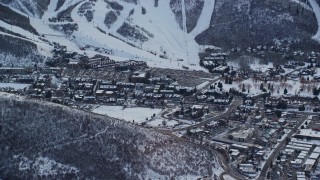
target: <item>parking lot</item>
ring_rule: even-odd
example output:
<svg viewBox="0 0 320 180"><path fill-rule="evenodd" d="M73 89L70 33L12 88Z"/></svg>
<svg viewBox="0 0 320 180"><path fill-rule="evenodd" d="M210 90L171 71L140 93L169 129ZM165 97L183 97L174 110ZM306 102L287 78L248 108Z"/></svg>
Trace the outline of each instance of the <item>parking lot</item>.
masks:
<svg viewBox="0 0 320 180"><path fill-rule="evenodd" d="M70 69L69 70L64 72L64 76L75 77L90 77L94 79L108 80L111 81L113 80L118 81L127 81L127 74L129 73L114 70L114 68L109 67L109 68L91 69L87 70L81 69L83 70Z"/></svg>
<svg viewBox="0 0 320 180"><path fill-rule="evenodd" d="M151 68L151 75L158 76L168 75L175 79L180 85L191 87L196 86L206 81L206 78L211 79L215 77L213 74L202 71L190 71L171 69L167 69Z"/></svg>

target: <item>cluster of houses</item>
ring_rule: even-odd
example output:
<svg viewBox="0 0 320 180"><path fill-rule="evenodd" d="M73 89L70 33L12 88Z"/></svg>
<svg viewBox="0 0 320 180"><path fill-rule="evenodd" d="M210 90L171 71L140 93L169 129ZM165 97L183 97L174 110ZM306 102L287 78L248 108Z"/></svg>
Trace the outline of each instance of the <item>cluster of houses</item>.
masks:
<svg viewBox="0 0 320 180"><path fill-rule="evenodd" d="M32 74L33 70L32 68L16 67L0 67L0 74L3 75L8 75L6 76L15 75L20 75L18 74L24 75L28 75Z"/></svg>
<svg viewBox="0 0 320 180"><path fill-rule="evenodd" d="M264 45L260 45L253 47L249 47L246 49L246 53L252 54L253 53L263 58L266 57L267 54L274 54L276 53L282 56L282 58L291 59L305 57L309 60L316 62L317 56L319 56L319 53L313 52L313 51L308 54L301 50L293 50L287 45L283 45L275 44L270 46ZM233 48L232 47L231 52L236 53L238 53L242 50L239 48Z"/></svg>
<svg viewBox="0 0 320 180"><path fill-rule="evenodd" d="M217 88L215 89L209 89L201 90L196 98L197 101L200 102L204 102L214 104L222 105L226 105L230 104L233 98L234 97L227 92L221 91Z"/></svg>
<svg viewBox="0 0 320 180"><path fill-rule="evenodd" d="M178 85L174 85L163 83L161 78L159 78L159 81L153 81L153 78L146 78L145 73L141 73L144 75L131 75L131 82L126 82L104 81L96 81L85 84L87 82L79 82L77 87L82 87L82 91L88 89L93 93L88 95L94 95L98 101L107 102L114 102L110 99L113 99L119 103L119 100L123 104L125 100L130 99L137 99L137 103L141 101L145 104L158 104L158 102L163 102L163 100L168 100L180 102L183 99L184 95L188 95L189 90L191 90L189 87L183 87ZM194 92L193 87L190 92L190 96ZM163 80L167 82L168 78L165 78Z"/></svg>
<svg viewBox="0 0 320 180"><path fill-rule="evenodd" d="M281 127L281 119L276 123L270 122L266 123L266 122L261 123L261 125L270 126L261 136L262 138L258 137L253 145L244 142L252 135L252 131L250 129L233 132L228 137L235 141L242 142L242 144L232 144L229 149L229 156L232 163L236 166L238 171L242 174L248 177L252 178L256 177L261 169L261 163L267 160L266 156L268 152L266 152L264 147L268 146L270 147L274 146L278 141L273 139L280 139L283 134L278 130L275 126ZM319 170L316 174L318 168L318 159L320 154L319 152L320 148L312 143L301 141L295 138L293 138L284 148L277 159L277 163L281 163L283 165L289 163L292 169L287 171L291 178L293 174L292 171L298 172L296 176L299 177L305 176L305 178L310 176L317 177L319 176ZM259 143L263 137L268 142L264 143ZM272 126L275 128L270 128Z"/></svg>
<svg viewBox="0 0 320 180"><path fill-rule="evenodd" d="M289 167L287 172L287 176L291 178L295 175L296 179L319 179L320 173L319 157L320 155L320 146L317 145L311 142L303 141L296 138L293 138L284 148L281 152L281 153L277 159L277 163L284 164L288 163L290 167Z"/></svg>
<svg viewBox="0 0 320 180"><path fill-rule="evenodd" d="M200 61L200 65L208 69L212 72L217 73L223 73L228 71L229 70L229 66L228 68L226 61L228 58L228 53L222 52L215 52L203 57Z"/></svg>
<svg viewBox="0 0 320 180"><path fill-rule="evenodd" d="M147 64L143 61L129 60L117 62L113 60L106 56L105 56L98 55L91 58L85 57L78 58L74 59L75 58L69 58L67 63L65 65L67 68L72 69L88 69L107 68L113 68L118 71L135 70L143 68L147 68Z"/></svg>
<svg viewBox="0 0 320 180"><path fill-rule="evenodd" d="M216 141L227 144L228 150L228 158L238 172L250 178L256 177L261 170L261 164L267 160L267 156L269 152L268 147L272 149L279 141L285 138L285 134L289 132L284 128L294 128L290 124L296 125L298 123L296 119L297 115L293 113L282 113L281 118L277 118L274 114L267 116L256 115L251 121L252 125L239 122L240 126L235 125L242 118L238 117L245 114L244 121L245 122L254 114L257 109L256 107L252 106L252 99L249 98L243 102L245 103L251 104L251 106L244 105L240 105L234 112L230 113L230 116L226 117L227 120L220 119L204 126L204 128L200 131L199 127L194 133L199 139L199 136L208 136L208 134L212 134L212 131L219 131L219 127L223 128L228 128L227 133L221 133L226 135L209 136ZM182 114L180 109L176 115L178 116ZM189 109L183 111L191 111L190 107Z"/></svg>
<svg viewBox="0 0 320 180"><path fill-rule="evenodd" d="M252 178L256 177L260 169L259 165L264 159L265 151L264 151L262 146L250 144L244 144L246 143L242 144L231 144L229 147L228 154L230 159L232 163L237 169L240 173L250 178Z"/></svg>
<svg viewBox="0 0 320 180"><path fill-rule="evenodd" d="M197 91L196 86L183 86L178 84L174 78L165 75L151 76L150 71L147 66L146 62L130 60L126 61L116 62L105 56L98 55L91 58L85 56L71 55L67 55L66 48L56 43L54 50L58 60L52 62L59 67L39 67L36 65L30 68L18 67L0 67L0 80L4 82L27 83L31 85L29 89L26 93L33 97L40 98L48 98L55 102L64 104L73 100L77 102L93 103L110 103L120 105L126 105L128 101L133 101L136 105L143 106L151 106L158 105L162 106L169 102L180 102L184 101L185 97L194 95ZM67 72L78 72L80 73L86 69L96 69L100 67L99 71L111 69L114 71L123 71L130 70L127 74L125 80L117 81L118 80L110 81L91 77L87 74L81 74L79 77L75 74ZM228 105L231 101L233 97L221 92L211 90L206 92L201 92L198 101L207 103ZM205 109L192 108L191 117L201 117Z"/></svg>
<svg viewBox="0 0 320 180"><path fill-rule="evenodd" d="M67 68L74 69L87 69L106 68L114 68L115 70L122 71L131 70L135 70L143 68L147 68L147 66L146 62L142 61L140 61L130 60L117 62L113 60L106 56L97 55L97 56L91 58L85 57L80 58L82 59L72 59L71 57L66 65Z"/></svg>
<svg viewBox="0 0 320 180"><path fill-rule="evenodd" d="M289 95L288 95L284 95L280 97L267 97L266 99L265 106L266 108L271 110L271 112L274 112L273 109L296 109L302 111L308 110L312 110L316 112L318 107L320 106L320 102L319 98L310 96Z"/></svg>
<svg viewBox="0 0 320 180"><path fill-rule="evenodd" d="M108 57L102 56L98 56L91 58L86 58L81 60L72 60L72 59L68 62L67 67L72 69L76 69L87 68L85 69L94 68L101 68L110 66L115 65L116 62Z"/></svg>
<svg viewBox="0 0 320 180"><path fill-rule="evenodd" d="M142 68L147 68L147 63L144 61L137 61L133 60L129 60L127 61L123 61L116 64L115 67L116 70L124 71L129 70L134 70Z"/></svg>
<svg viewBox="0 0 320 180"><path fill-rule="evenodd" d="M292 129L293 125L297 125L296 114L284 112L281 114L281 118L278 118L274 115L264 115L266 116L257 115L250 121L256 125L254 126L246 125L230 129L227 134L227 138L235 144L230 145L229 150L229 157L232 163L237 169L240 173L246 176L251 178L256 177L261 169L261 163L267 160L266 156L269 152L266 147L272 148L281 140L285 138L285 134L288 133L288 129ZM252 115L252 110L246 106L242 105L236 110L242 113L246 112L247 116ZM231 119L229 117L229 121L239 121L239 118ZM248 117L244 118L248 120ZM229 125L234 123L229 123Z"/></svg>
<svg viewBox="0 0 320 180"><path fill-rule="evenodd" d="M281 46L274 44L276 45L269 46L263 45L259 45L255 47L248 47L246 50L247 53L254 53L261 56L261 57L265 57L267 53L277 53L281 54L286 55L291 52L291 51L290 47L286 46L281 47Z"/></svg>
<svg viewBox="0 0 320 180"><path fill-rule="evenodd" d="M182 86L172 77L168 75L153 75L145 62L132 60L117 62L105 56L97 56L90 58L83 56L75 58L76 54L64 59L66 55L65 47L57 46L54 51L63 59L57 61L58 67L50 67L42 68L37 66L30 68L0 67L0 82L13 82L30 84L32 86L25 92L32 97L45 98L54 102L78 107L84 104L106 104L124 106L163 107L167 104L181 105L172 114L176 119L191 120L202 120L205 115L209 113L209 107L213 104L224 108L231 103L235 95L243 96L243 103L225 117L217 120L215 124L205 124L205 135L218 126L229 127L224 141L229 143L228 156L239 172L249 177L255 177L260 169L261 162L266 160L265 156L267 152L265 147L273 147L286 133L285 129L291 129L298 123L295 119L296 113L278 113L277 109L297 109L302 111L310 107L320 107L320 100L314 97L285 94L279 97L263 96L263 105L267 110L260 113L255 101L261 97L246 96L238 92L224 91L220 82L205 89L198 90L196 86ZM230 84L234 81L239 81L250 78L264 82L279 79L292 78L295 74L299 77L313 75L315 71L312 67L301 68L306 65L299 61L293 61L283 66L276 66L268 69L264 72L251 70L235 71L225 63L230 53L212 52L202 58L200 64L212 72L224 74L226 83ZM300 139L315 140L320 140L320 128L306 128L310 120L309 118L303 126L287 144L279 157L279 163L287 163L298 172L296 176L316 177L319 170L318 163L320 152L320 146L312 142L305 142ZM118 72L125 71L125 80L118 80L111 78L94 78L87 74L64 76L64 71L73 70L77 73L86 69L101 72L110 69ZM254 48L248 48L247 51L256 53L267 51L276 51L288 53L291 49L262 46ZM293 73L289 76L283 75L288 68L294 69L300 67L297 74ZM309 60L317 64L317 54L310 54ZM242 124L241 128L235 128L231 125L230 120L237 124ZM296 52L296 56L303 56L303 52ZM253 113L255 117L251 120ZM241 51L237 47L236 51ZM248 120L252 121L246 124Z"/></svg>
<svg viewBox="0 0 320 180"><path fill-rule="evenodd" d="M200 118L204 116L204 115L209 113L209 108L202 105L194 105L190 106L186 106L188 107L181 106L181 108L179 110L175 111L174 115L177 119L181 118L182 119L188 119L188 118L201 120Z"/></svg>
<svg viewBox="0 0 320 180"><path fill-rule="evenodd" d="M88 77L62 77L60 78L62 82L58 88L46 88L52 92L53 97L62 99L67 97L79 101L83 101L87 103L114 103L118 105L126 105L127 100L134 101L136 105L142 106L159 105L163 105L167 102L179 102L183 101L184 97L192 95L197 91L194 87L181 86L172 79L165 76L161 77L150 77L150 73L146 69L146 71L133 72L128 78L129 81L104 80L100 80Z"/></svg>
<svg viewBox="0 0 320 180"><path fill-rule="evenodd" d="M286 80L290 78L293 79L300 78L304 76L311 75L315 74L315 72L312 68L308 67L302 68L305 64L304 62L300 61L289 61L287 64L283 65L276 65L273 67L268 68L264 73L260 70L247 70L243 72L238 72L234 73L230 72L230 76L232 77L234 81L238 80L239 78L242 79L253 78L254 80L267 81L273 81ZM298 68L297 72L292 73L288 75L286 75L287 69L295 69Z"/></svg>
<svg viewBox="0 0 320 180"><path fill-rule="evenodd" d="M286 166L286 170L284 172L288 178L305 179L319 179L320 173L320 165L318 164L319 160L320 152L320 148L319 143L317 143L320 139L320 135L318 135L319 128L315 128L315 124L320 121L319 120L318 116L314 116L310 115L301 124L298 131L293 136L293 138L287 138L285 145L276 159L275 163L281 164L282 166ZM269 127L280 127L280 129L286 128L288 129L292 128L291 124L296 125L298 123L295 119L296 115L291 113L283 113L280 119L270 121L264 120L261 121L260 126ZM279 139L282 137L280 135Z"/></svg>
<svg viewBox="0 0 320 180"><path fill-rule="evenodd" d="M229 134L229 139L240 142L247 142L249 138L251 138L253 136L254 130L253 128L248 128L248 129L236 131L237 132L231 132L233 133Z"/></svg>
<svg viewBox="0 0 320 180"><path fill-rule="evenodd" d="M9 83L14 83L31 84L36 83L41 74L44 75L48 75L53 74L59 76L60 76L63 70L62 68L52 67L39 68L19 67L0 67L0 82Z"/></svg>

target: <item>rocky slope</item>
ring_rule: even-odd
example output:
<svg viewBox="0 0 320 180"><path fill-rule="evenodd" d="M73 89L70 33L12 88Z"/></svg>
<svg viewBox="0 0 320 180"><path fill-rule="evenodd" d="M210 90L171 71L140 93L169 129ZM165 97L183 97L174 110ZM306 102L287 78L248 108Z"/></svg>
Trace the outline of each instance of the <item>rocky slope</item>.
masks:
<svg viewBox="0 0 320 180"><path fill-rule="evenodd" d="M168 136L132 125L116 119L91 114L61 106L43 102L39 102L12 95L0 93L0 179L81 179L85 178L93 179L194 179L199 177L219 175L222 171L214 155L207 151L185 142L178 141Z"/></svg>

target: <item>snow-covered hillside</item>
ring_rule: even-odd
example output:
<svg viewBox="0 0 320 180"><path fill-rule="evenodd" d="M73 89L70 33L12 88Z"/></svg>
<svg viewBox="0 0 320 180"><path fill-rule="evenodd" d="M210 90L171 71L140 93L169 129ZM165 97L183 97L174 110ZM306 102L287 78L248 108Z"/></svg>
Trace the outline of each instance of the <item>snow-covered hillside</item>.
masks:
<svg viewBox="0 0 320 180"><path fill-rule="evenodd" d="M275 40L284 41L288 40L292 42L292 46L298 47L307 50L315 50L319 48L319 44L314 41L312 37L317 33L317 20L314 15L316 9L312 9L310 4L308 1L300 0L266 0L261 1L241 0L215 0L215 8L211 20L210 27L195 38L198 43L206 45L211 44L222 48L229 49L236 47L245 48L261 45L265 45L270 46Z"/></svg>
<svg viewBox="0 0 320 180"><path fill-rule="evenodd" d="M114 60L125 60L130 59L147 61L149 66L153 66L167 68L182 68L182 66L186 66L192 69L199 69L199 46L195 41L195 36L210 26L209 20L214 8L214 1L208 0L201 0L204 4L203 13L200 11L198 20L193 29L189 34L186 29L181 29L170 6L170 0L163 0L156 3L153 1L120 1L105 1L101 0L93 1L69 0L71 1L53 0L45 7L37 8L38 4L34 1L30 4L30 8L26 9L21 3L15 2L5 3L17 11L31 19L30 23L42 37L50 42L57 42L63 45L67 46L68 51L74 51L91 56L100 53L93 50L97 48L103 48ZM29 33L22 30L12 28L13 31L27 36L28 41L33 41L42 52L46 56L50 55L51 48L46 45L42 45L43 41L39 40ZM186 6L181 6L182 10L187 13L183 13L183 27L187 26L186 17L191 8L196 5L191 1L182 2ZM72 25L76 26L77 30L66 33L63 29ZM4 27L9 28L10 24L4 24ZM179 59L183 59L183 61L176 61ZM43 8L44 13L40 13Z"/></svg>
<svg viewBox="0 0 320 180"><path fill-rule="evenodd" d="M41 17L46 10L47 5L49 4L50 0L1 0L0 2L11 7L12 7L25 15ZM58 0L53 0L56 1Z"/></svg>
<svg viewBox="0 0 320 180"><path fill-rule="evenodd" d="M292 39L296 42L311 41L312 36L317 39L316 30L317 22L314 13L318 16L318 2L311 0L307 3L296 0L289 1L281 0L254 1L208 0L154 0L150 1L136 0L44 0L22 0L18 1L12 0L0 0L2 4L27 18L31 25L28 30L18 25L14 19L7 21L0 17L0 24L5 30L0 29L0 33L34 43L40 54L50 57L54 41L67 47L67 51L73 51L90 56L97 54L106 54L116 60L144 60L151 66L180 69L186 67L193 69L200 69L198 55L201 45L212 45L224 48L253 46L257 44L267 44L276 39ZM34 28L39 35L30 32L30 27ZM302 13L297 14L296 8ZM24 37L16 36L19 34Z"/></svg>
<svg viewBox="0 0 320 180"><path fill-rule="evenodd" d="M317 33L313 38L319 42L320 42L320 9L319 5L316 0L309 0L310 3L315 13L317 19L318 25L318 29Z"/></svg>
<svg viewBox="0 0 320 180"><path fill-rule="evenodd" d="M107 179L129 179L141 180L148 179L172 179L183 180L204 178L213 179L225 171L220 164L218 157L209 150L155 131L138 127L120 120L104 116L96 115L50 103L29 100L23 97L4 93L0 93L0 118L1 122L0 141L0 179Z"/></svg>

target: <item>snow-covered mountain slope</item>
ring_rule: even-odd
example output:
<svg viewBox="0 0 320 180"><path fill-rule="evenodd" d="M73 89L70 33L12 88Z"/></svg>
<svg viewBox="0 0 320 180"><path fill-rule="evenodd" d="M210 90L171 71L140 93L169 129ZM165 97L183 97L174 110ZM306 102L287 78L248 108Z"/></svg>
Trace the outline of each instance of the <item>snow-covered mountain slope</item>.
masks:
<svg viewBox="0 0 320 180"><path fill-rule="evenodd" d="M0 2L3 4L7 5L14 8L15 9L26 15L32 16L36 16L40 17L45 12L50 1L51 0L1 0ZM55 1L57 0L53 0Z"/></svg>
<svg viewBox="0 0 320 180"><path fill-rule="evenodd" d="M97 1L89 4L86 0L77 5L71 13L71 17L79 26L78 31L73 32L74 40L71 41L79 46L92 45L95 47L102 47L110 50L115 57L145 60L152 66L168 67L168 68L184 64L198 64L198 53L199 47L194 38L195 36L187 33L182 29L180 29L178 24L175 20L175 16L170 7L169 0L164 0L159 2L156 8L153 1L141 1L136 3L131 3L115 1ZM86 14L88 11L93 12L93 19L89 24ZM107 16L110 12L114 12L116 20L113 22L108 19L112 17ZM44 17L55 14L51 11L50 4L47 13L44 14ZM176 59L185 59L185 62L177 62ZM117 4L121 8L118 8L111 3ZM145 13L142 13L143 9L145 9ZM109 23L106 25L106 20Z"/></svg>
<svg viewBox="0 0 320 180"><path fill-rule="evenodd" d="M207 149L149 129L138 127L120 120L104 116L100 116L50 103L32 101L18 96L0 93L0 142L0 179L120 179L125 180L166 179L189 180L207 177L211 179L219 176L223 171L217 156Z"/></svg>
<svg viewBox="0 0 320 180"><path fill-rule="evenodd" d="M235 46L244 47L260 44L269 44L276 40L287 40L304 44L314 42L312 37L317 34L317 20L313 13L318 11L314 7L319 3L313 0L308 1L292 0L270 0L262 1L240 0L154 0L150 1L136 0L53 0L50 1L30 0L15 1L11 0L1 0L1 3L31 20L30 24L41 37L27 35L27 41L32 41L41 51L41 55L50 56L53 41L66 46L69 51L73 51L90 56L97 54L107 54L115 60L133 59L146 61L148 65L166 68L181 68L187 66L192 69L200 69L198 53L202 45L212 45L228 49ZM14 32L26 36L23 32L8 28ZM12 23L4 22L13 27ZM181 58L185 61L176 61Z"/></svg>
<svg viewBox="0 0 320 180"><path fill-rule="evenodd" d="M320 41L320 26L319 28L320 22L320 7L316 0L309 0L310 4L311 5L313 10L315 13L317 19L318 25L318 30L315 36L312 37L317 40L319 43ZM318 2L320 2L319 0Z"/></svg>
<svg viewBox="0 0 320 180"><path fill-rule="evenodd" d="M315 49L319 48L319 44L315 43L312 38L317 32L318 23L314 13L314 9L312 9L309 1L301 0L266 0L262 1L254 0L216 0L215 10L213 14L209 28L196 37L198 44L212 44L227 48L238 46L239 47L243 47L254 46L263 44L268 45L274 41L289 41L297 47L304 49L312 48Z"/></svg>
<svg viewBox="0 0 320 180"><path fill-rule="evenodd" d="M105 1L101 0L93 1L86 0L84 1L78 0L62 1L53 0L45 7L35 8L39 6L37 1L33 1L28 9L21 5L24 1L18 3L14 1L7 2L3 2L29 18L31 26L35 28L43 38L51 42L58 42L62 45L66 45L69 51L74 51L91 56L97 53L94 49L99 48L103 48L112 58L117 60L128 59L145 60L150 66L154 66L168 68L182 68L182 65L188 66L198 64L198 59L199 46L194 40L197 33L188 33L190 25L196 32L202 31L209 26L209 21L206 21L211 15L215 5L209 0L201 0L197 3L190 1L183 2L187 6L182 6L184 10L184 18L183 25L184 29L181 29L170 6L170 0L154 1ZM191 25L185 20L192 17L192 8L199 5L211 4L205 8L205 15L198 12L200 24L195 23ZM183 62L176 59L183 59ZM46 52L51 50L46 48ZM75 29L70 30L71 26ZM191 66L196 69L199 67ZM45 8L46 10L41 12Z"/></svg>

